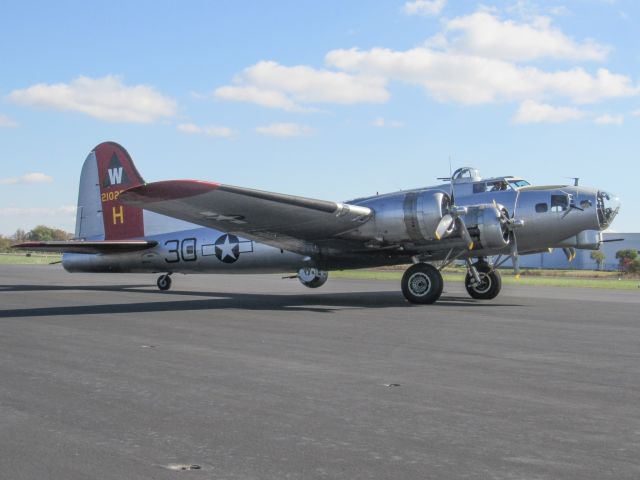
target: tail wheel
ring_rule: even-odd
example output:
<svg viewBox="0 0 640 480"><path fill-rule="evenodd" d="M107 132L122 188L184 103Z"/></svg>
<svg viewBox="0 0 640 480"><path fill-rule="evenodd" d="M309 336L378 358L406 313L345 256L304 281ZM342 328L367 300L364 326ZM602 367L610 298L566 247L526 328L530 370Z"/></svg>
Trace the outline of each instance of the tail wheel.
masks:
<svg viewBox="0 0 640 480"><path fill-rule="evenodd" d="M169 275L165 274L158 277L157 284L158 288L163 291L169 290L171 286L172 281Z"/></svg>
<svg viewBox="0 0 640 480"><path fill-rule="evenodd" d="M443 280L440 271L436 268L429 264L422 263L418 263L407 269L402 278L401 284L403 293L406 299L411 303L424 304L431 304L435 302L440 298L443 288Z"/></svg>
<svg viewBox="0 0 640 480"><path fill-rule="evenodd" d="M480 278L480 283L476 282L474 277L469 271L465 278L465 287L468 293L472 298L484 300L489 300L495 298L499 293L501 289L501 276L499 272L491 269L491 267L485 263L475 264Z"/></svg>

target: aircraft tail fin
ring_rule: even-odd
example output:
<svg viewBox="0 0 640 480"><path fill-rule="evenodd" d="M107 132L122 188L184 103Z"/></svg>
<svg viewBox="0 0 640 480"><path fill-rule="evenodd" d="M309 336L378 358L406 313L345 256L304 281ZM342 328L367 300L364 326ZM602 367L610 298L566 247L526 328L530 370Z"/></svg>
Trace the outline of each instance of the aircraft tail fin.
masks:
<svg viewBox="0 0 640 480"><path fill-rule="evenodd" d="M143 209L127 205L119 201L119 194L126 189L144 184L144 181L137 170L128 152L121 146L114 142L103 142L94 148L90 153L84 163L80 179L75 237L79 239L102 240L123 240L144 237L144 216Z"/></svg>

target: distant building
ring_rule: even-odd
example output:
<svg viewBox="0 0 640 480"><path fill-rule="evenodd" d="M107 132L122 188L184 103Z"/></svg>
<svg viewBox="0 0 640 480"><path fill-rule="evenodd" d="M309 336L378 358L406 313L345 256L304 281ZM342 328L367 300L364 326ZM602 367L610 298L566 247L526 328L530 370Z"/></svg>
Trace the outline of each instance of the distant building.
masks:
<svg viewBox="0 0 640 480"><path fill-rule="evenodd" d="M597 263L590 258L591 250L576 250L576 256L573 262L568 262L566 256L561 248L557 248L550 253L545 253L520 256L520 264L522 268L568 269L572 269L593 270L597 269ZM606 242L602 244L601 250L605 255L603 270L617 270L619 265L615 255L617 251L625 249L637 249L640 253L640 233L605 233L603 235L603 240L622 239L622 241L610 242Z"/></svg>

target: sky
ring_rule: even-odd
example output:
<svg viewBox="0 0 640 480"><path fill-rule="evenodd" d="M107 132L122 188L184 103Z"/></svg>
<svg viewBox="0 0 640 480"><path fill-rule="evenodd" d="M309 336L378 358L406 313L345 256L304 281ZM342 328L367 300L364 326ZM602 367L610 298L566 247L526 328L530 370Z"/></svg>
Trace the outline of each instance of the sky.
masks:
<svg viewBox="0 0 640 480"><path fill-rule="evenodd" d="M639 232L640 70L640 2L630 0L516 1L392 0L380 2L351 0L231 1L4 1L0 10L0 234L11 235L19 228L29 230L40 223L73 232L80 169L88 153L103 140L117 141L128 150L145 180L198 179L340 202L367 195L431 185L457 167L477 167L483 176L516 175L536 184L559 184L580 176L580 183L619 194L623 207L612 228L618 232Z"/></svg>

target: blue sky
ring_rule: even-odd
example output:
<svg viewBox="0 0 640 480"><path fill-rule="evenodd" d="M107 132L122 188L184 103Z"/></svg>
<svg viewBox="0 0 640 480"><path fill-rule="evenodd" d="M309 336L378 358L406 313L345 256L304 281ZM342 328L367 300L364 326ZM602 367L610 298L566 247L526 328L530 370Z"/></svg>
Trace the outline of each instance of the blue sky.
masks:
<svg viewBox="0 0 640 480"><path fill-rule="evenodd" d="M394 1L248 1L28 2L7 0L0 6L0 233L7 235L42 223L73 231L79 172L86 155L97 143L113 139L128 149L146 181L183 178L202 179L329 200L339 200L436 183L436 177L448 175L449 156L454 166L477 166L485 176L508 174L523 176L533 183L558 183L573 175L581 178L581 183L617 192L624 202L612 229L616 231L640 231L637 152L640 148L640 4L630 0L459 2L440 0Z"/></svg>

